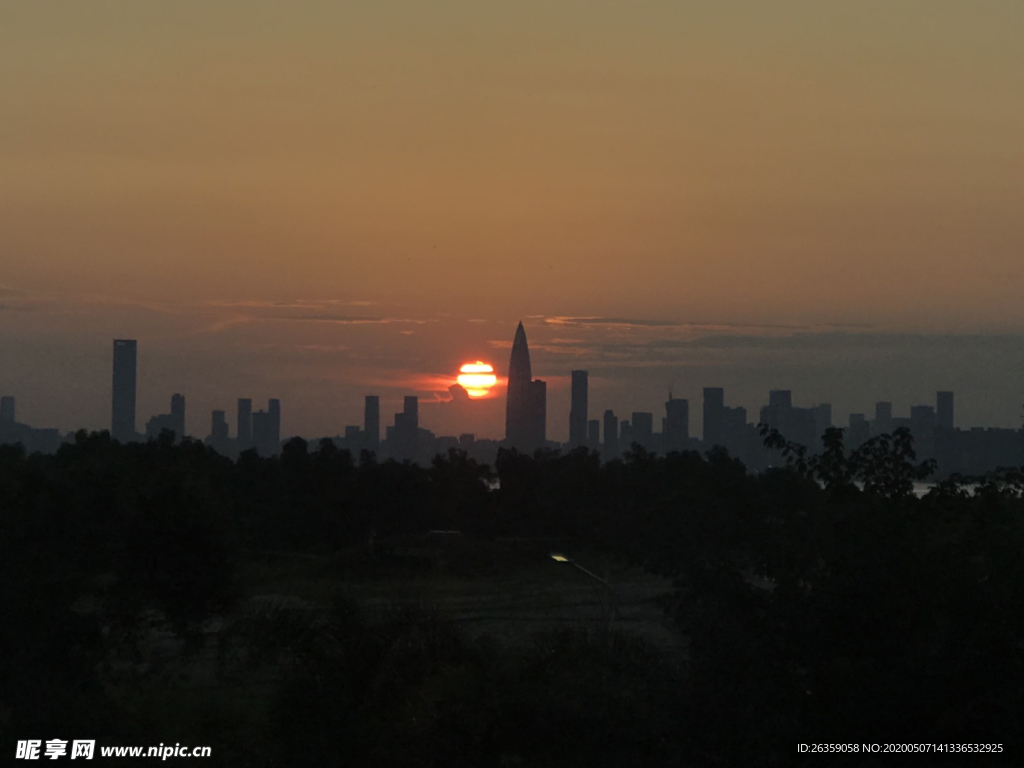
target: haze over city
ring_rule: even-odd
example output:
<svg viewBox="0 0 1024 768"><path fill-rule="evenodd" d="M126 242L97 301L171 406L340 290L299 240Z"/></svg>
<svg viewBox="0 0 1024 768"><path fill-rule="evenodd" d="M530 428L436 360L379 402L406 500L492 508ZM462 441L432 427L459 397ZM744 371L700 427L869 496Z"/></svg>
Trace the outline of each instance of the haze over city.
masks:
<svg viewBox="0 0 1024 768"><path fill-rule="evenodd" d="M205 758L227 768L302 766L620 768L871 766L927 755L927 764L1008 768L1024 766L1024 104L1024 0L292 0L0 0L0 732L15 760Z"/></svg>
<svg viewBox="0 0 1024 768"><path fill-rule="evenodd" d="M196 3L5 4L0 10L0 337L4 392L17 397L20 419L40 427L107 429L110 415L110 339L139 338L139 421L166 410L171 392L187 393L189 434L206 435L211 409L231 408L236 397L282 398L284 435L330 435L360 421L365 393L378 393L388 414L410 393L421 397L421 424L439 433L503 436L502 392L468 416L443 406L461 364L482 359L504 377L516 322L529 333L534 375L548 382L548 436L567 439L570 370L590 370L591 412L661 411L669 390L696 403L704 386L724 386L730 403L756 411L769 389L792 389L795 404L831 402L838 422L885 399L899 411L954 389L959 423L1016 428L1024 399L1024 257L1024 161L1020 3L860 3L848 8L805 2L483 4L448 0L434 4Z"/></svg>

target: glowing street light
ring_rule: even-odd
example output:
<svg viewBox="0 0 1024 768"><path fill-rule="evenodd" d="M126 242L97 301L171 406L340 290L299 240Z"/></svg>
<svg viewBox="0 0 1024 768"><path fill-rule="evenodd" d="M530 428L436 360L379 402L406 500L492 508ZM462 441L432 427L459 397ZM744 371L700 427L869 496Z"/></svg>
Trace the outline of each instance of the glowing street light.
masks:
<svg viewBox="0 0 1024 768"><path fill-rule="evenodd" d="M619 611L615 597L614 591L606 578L602 578L570 558L560 553L550 553L550 557L557 562L562 562L570 564L604 586L606 597L604 607L605 612L606 632L610 627L612 616L612 609L619 616Z"/></svg>

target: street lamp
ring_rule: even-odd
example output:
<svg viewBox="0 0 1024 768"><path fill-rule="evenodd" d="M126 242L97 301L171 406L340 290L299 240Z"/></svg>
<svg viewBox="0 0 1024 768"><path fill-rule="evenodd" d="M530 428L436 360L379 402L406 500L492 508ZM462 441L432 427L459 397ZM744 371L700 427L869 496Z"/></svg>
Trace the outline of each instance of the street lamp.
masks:
<svg viewBox="0 0 1024 768"><path fill-rule="evenodd" d="M550 557L557 562L568 563L598 582L605 588L605 602L604 607L606 630L610 629L613 607L616 615L620 615L613 589L607 579L607 567L606 570L606 578L602 578L588 569L584 567L572 559L560 553L550 553Z"/></svg>

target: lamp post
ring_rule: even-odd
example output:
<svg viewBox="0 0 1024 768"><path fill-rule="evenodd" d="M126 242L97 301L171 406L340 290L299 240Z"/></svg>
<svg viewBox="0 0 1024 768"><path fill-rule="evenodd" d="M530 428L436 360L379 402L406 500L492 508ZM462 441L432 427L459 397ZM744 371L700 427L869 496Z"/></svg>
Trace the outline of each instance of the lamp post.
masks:
<svg viewBox="0 0 1024 768"><path fill-rule="evenodd" d="M609 632L612 619L612 610L614 610L616 615L620 615L616 604L614 592L608 580L608 570L606 564L605 574L605 578L602 578L593 572L579 564L574 560L560 553L551 553L550 557L557 562L568 563L602 585L604 588L604 599L603 608L605 629L606 635Z"/></svg>
<svg viewBox="0 0 1024 768"><path fill-rule="evenodd" d="M604 586L604 599L603 603L604 623L603 633L604 637L601 650L603 661L601 665L601 682L604 706L609 706L609 679L611 655L611 633L612 611L614 606L615 614L619 613L618 608L614 600L614 592L608 580L608 562L605 558L605 578L600 577L570 558L560 553L550 553L551 558L557 562L569 563L592 579Z"/></svg>

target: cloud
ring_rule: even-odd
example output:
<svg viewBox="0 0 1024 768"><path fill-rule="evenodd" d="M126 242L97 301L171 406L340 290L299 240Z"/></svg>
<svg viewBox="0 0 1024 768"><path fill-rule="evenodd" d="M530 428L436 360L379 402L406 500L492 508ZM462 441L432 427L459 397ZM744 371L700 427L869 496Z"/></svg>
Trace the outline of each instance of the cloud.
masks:
<svg viewBox="0 0 1024 768"><path fill-rule="evenodd" d="M774 332L823 330L841 328L858 328L865 329L873 326L865 324L843 323L811 324L758 324L736 323L715 323L659 319L587 316L555 316L544 318L545 324L562 327L577 327L583 329L669 330L719 332L749 332L753 331Z"/></svg>
<svg viewBox="0 0 1024 768"><path fill-rule="evenodd" d="M451 396L451 402L468 402L470 399L468 392L461 384L455 383L447 389Z"/></svg>
<svg viewBox="0 0 1024 768"><path fill-rule="evenodd" d="M609 328L613 327L620 328L674 328L686 326L688 324L669 321L644 319L634 319L592 316L588 317L556 316L544 318L544 322L549 325L564 326L578 326L586 328Z"/></svg>
<svg viewBox="0 0 1024 768"><path fill-rule="evenodd" d="M339 300L317 300L296 299L284 301L250 300L217 300L204 302L204 306L224 308L271 309L304 309L321 307L326 308L375 306L376 302L364 300L343 301Z"/></svg>
<svg viewBox="0 0 1024 768"><path fill-rule="evenodd" d="M221 332L230 328L255 322L252 317L241 315L234 315L217 320L202 328L198 333L205 334L212 334Z"/></svg>
<svg viewBox="0 0 1024 768"><path fill-rule="evenodd" d="M306 322L317 322L347 325L362 325L377 324L381 325L394 324L411 324L422 325L437 321L421 319L394 317L380 317L344 315L317 315L313 314L307 315L293 314L291 315L265 316L258 319L265 321Z"/></svg>

